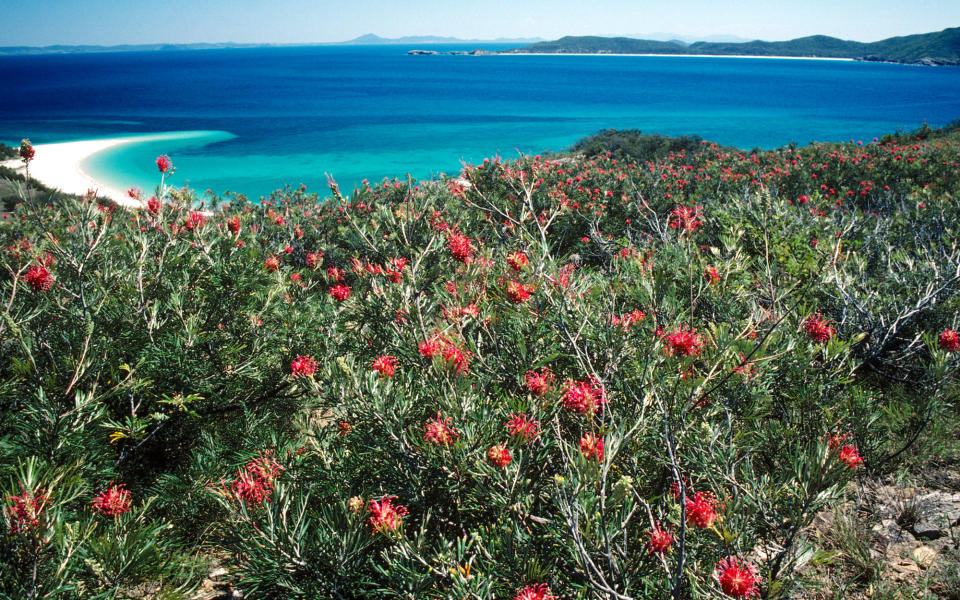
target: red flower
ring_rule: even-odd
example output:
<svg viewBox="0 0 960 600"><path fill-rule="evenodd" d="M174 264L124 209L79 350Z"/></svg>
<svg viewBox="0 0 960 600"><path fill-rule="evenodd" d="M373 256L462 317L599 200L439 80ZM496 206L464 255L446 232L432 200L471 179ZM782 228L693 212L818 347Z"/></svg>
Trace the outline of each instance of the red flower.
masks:
<svg viewBox="0 0 960 600"><path fill-rule="evenodd" d="M470 238L460 233L452 233L447 237L448 248L453 258L458 261L468 264L471 260L472 247Z"/></svg>
<svg viewBox="0 0 960 600"><path fill-rule="evenodd" d="M158 169L161 173L165 173L169 171L172 166L172 164L168 156L162 155L156 158L156 164Z"/></svg>
<svg viewBox="0 0 960 600"><path fill-rule="evenodd" d="M19 150L19 154L22 160L26 163L28 163L34 159L35 154L35 150L31 143L29 139L22 139L21 144Z"/></svg>
<svg viewBox="0 0 960 600"><path fill-rule="evenodd" d="M700 219L700 206L687 207L687 206L680 204L670 212L671 217L669 221L669 226L682 232L691 233L701 226L702 222Z"/></svg>
<svg viewBox="0 0 960 600"><path fill-rule="evenodd" d="M542 396L550 389L551 385L555 378L549 367L545 367L542 371L538 372L532 370L528 370L525 375L525 384L528 390L535 395Z"/></svg>
<svg viewBox="0 0 960 600"><path fill-rule="evenodd" d="M863 463L863 459L855 445L848 445L841 446L837 454L839 460L848 466L851 470L855 470L857 468Z"/></svg>
<svg viewBox="0 0 960 600"><path fill-rule="evenodd" d="M674 538L670 531L661 527L659 522L648 532L649 538L650 554L665 554L671 551Z"/></svg>
<svg viewBox="0 0 960 600"><path fill-rule="evenodd" d="M667 333L664 338L667 345L667 354L671 356L678 354L684 356L699 356L705 345L705 341L703 337L697 333L695 329L689 329L684 325Z"/></svg>
<svg viewBox="0 0 960 600"><path fill-rule="evenodd" d="M597 378L591 376L590 378L580 381L567 380L562 401L565 407L579 413L592 415L601 406L607 403L605 391Z"/></svg>
<svg viewBox="0 0 960 600"><path fill-rule="evenodd" d="M948 352L957 352L960 348L960 335L957 331L950 329L945 329L940 335L938 341L938 347Z"/></svg>
<svg viewBox="0 0 960 600"><path fill-rule="evenodd" d="M514 252L506 257L507 264L515 271L519 271L526 267L529 263L528 257L523 252Z"/></svg>
<svg viewBox="0 0 960 600"><path fill-rule="evenodd" d="M238 216L234 216L227 220L227 225L228 229L232 234L237 235L240 229L240 220Z"/></svg>
<svg viewBox="0 0 960 600"><path fill-rule="evenodd" d="M311 355L300 355L292 362L291 366L292 376L312 376L316 372L317 366L316 360Z"/></svg>
<svg viewBox="0 0 960 600"><path fill-rule="evenodd" d="M581 437L579 444L579 448L583 456L588 459L594 457L599 462L603 462L604 450L604 440L601 438L597 438L593 433L587 433Z"/></svg>
<svg viewBox="0 0 960 600"><path fill-rule="evenodd" d="M305 259L306 265L312 268L318 266L322 261L324 256L322 252L306 252Z"/></svg>
<svg viewBox="0 0 960 600"><path fill-rule="evenodd" d="M402 517L408 514L407 508L401 505L393 505L392 501L398 497L383 495L380 501L371 500L369 508L371 515L368 521L374 533L391 534L398 533L402 525Z"/></svg>
<svg viewBox="0 0 960 600"><path fill-rule="evenodd" d="M329 292L330 296L334 298L337 302L342 302L346 300L350 297L351 288L343 284L338 284L330 288Z"/></svg>
<svg viewBox="0 0 960 600"><path fill-rule="evenodd" d="M710 265L705 268L705 277L709 283L714 284L718 282L720 278L718 272L714 266Z"/></svg>
<svg viewBox="0 0 960 600"><path fill-rule="evenodd" d="M147 201L147 209L149 213L155 214L159 213L161 208L161 204L158 200L154 194Z"/></svg>
<svg viewBox="0 0 960 600"><path fill-rule="evenodd" d="M717 517L717 509L719 504L713 494L709 492L696 492L692 499L687 497L685 501L686 512L686 516L688 523L696 527L705 528L711 527Z"/></svg>
<svg viewBox="0 0 960 600"><path fill-rule="evenodd" d="M28 269L22 279L35 291L41 291L46 292L51 288L54 282L54 277L44 266L36 265Z"/></svg>
<svg viewBox="0 0 960 600"><path fill-rule="evenodd" d="M372 363L372 369L378 372L381 377L393 377L397 364L397 358L389 355L380 355Z"/></svg>
<svg viewBox="0 0 960 600"><path fill-rule="evenodd" d="M514 280L510 280L507 284L505 292L510 301L516 304L519 304L524 302L530 298L531 293L534 289L532 285L528 286Z"/></svg>
<svg viewBox="0 0 960 600"><path fill-rule="evenodd" d="M114 485L112 482L108 485L107 489L93 499L91 503L94 510L108 517L115 517L123 513L129 512L131 508L131 497L130 493L123 484Z"/></svg>
<svg viewBox="0 0 960 600"><path fill-rule="evenodd" d="M327 270L327 277L332 280L336 282L342 282L344 279L344 274L342 270L338 268L330 266Z"/></svg>
<svg viewBox="0 0 960 600"><path fill-rule="evenodd" d="M813 340L820 343L825 343L829 341L832 336L836 334L836 329L829 325L828 321L824 319L820 313L816 313L809 316L804 323L804 329L808 337Z"/></svg>
<svg viewBox="0 0 960 600"><path fill-rule="evenodd" d="M472 355L467 351L452 343L444 343L442 350L442 355L447 364L452 367L457 374L461 374L467 372L469 368L469 362Z"/></svg>
<svg viewBox="0 0 960 600"><path fill-rule="evenodd" d="M715 575L724 594L736 598L748 598L756 596L758 592L757 586L761 583L761 579L752 564L737 556L728 556L717 563L715 570Z"/></svg>
<svg viewBox="0 0 960 600"><path fill-rule="evenodd" d="M556 600L556 596L552 595L548 586L546 583L536 584L528 585L518 591L513 600Z"/></svg>
<svg viewBox="0 0 960 600"><path fill-rule="evenodd" d="M451 426L452 419L450 417L442 418L442 414L438 411L436 418L427 422L424 427L424 436L427 442L436 445L451 445L459 435Z"/></svg>
<svg viewBox="0 0 960 600"><path fill-rule="evenodd" d="M207 219L203 213L198 211L190 211L184 221L183 228L189 231L193 231L199 229L206 223Z"/></svg>
<svg viewBox="0 0 960 600"><path fill-rule="evenodd" d="M439 351L441 347L441 340L435 336L427 340L419 342L418 347L418 351L424 358L432 359Z"/></svg>
<svg viewBox="0 0 960 600"><path fill-rule="evenodd" d="M8 496L7 500L13 502L6 509L10 522L10 528L13 533L23 533L40 526L43 512L46 506L50 504L49 495L46 491L39 488L29 492L24 488L21 496Z"/></svg>
<svg viewBox="0 0 960 600"><path fill-rule="evenodd" d="M508 448L502 444L497 444L488 449L487 455L489 460L495 465L502 468L506 467L512 461L512 457Z"/></svg>
<svg viewBox="0 0 960 600"><path fill-rule="evenodd" d="M518 438L524 442L536 440L539 435L539 422L521 414L511 414L509 421L504 424L509 434L513 437Z"/></svg>
<svg viewBox="0 0 960 600"><path fill-rule="evenodd" d="M346 436L350 434L353 429L353 425L347 421L343 420L338 422L338 430L341 436Z"/></svg>
<svg viewBox="0 0 960 600"><path fill-rule="evenodd" d="M264 268L269 272L273 272L277 270L280 264L280 259L276 256L271 256L264 262Z"/></svg>
<svg viewBox="0 0 960 600"><path fill-rule="evenodd" d="M284 468L273 458L271 451L264 451L256 458L247 463L243 468L238 470L231 487L232 496L247 505L254 506L260 506L269 499L274 488L274 481Z"/></svg>

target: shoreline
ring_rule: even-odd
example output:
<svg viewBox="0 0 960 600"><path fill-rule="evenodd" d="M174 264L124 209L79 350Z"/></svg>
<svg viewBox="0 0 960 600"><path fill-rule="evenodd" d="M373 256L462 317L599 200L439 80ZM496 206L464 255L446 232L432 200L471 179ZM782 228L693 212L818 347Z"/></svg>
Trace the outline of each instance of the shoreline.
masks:
<svg viewBox="0 0 960 600"><path fill-rule="evenodd" d="M97 139L48 143L35 145L36 154L30 165L30 177L47 186L65 193L80 195L86 194L90 190L95 190L99 197L107 198L126 208L138 208L144 205L145 200L139 201L132 199L125 190L103 182L89 174L83 167L83 163L95 155L112 148L139 143L164 141L182 140L206 136L212 132L204 131L189 131L187 132L170 132ZM11 159L0 164L13 169L22 174L25 170L21 159Z"/></svg>
<svg viewBox="0 0 960 600"><path fill-rule="evenodd" d="M552 53L542 52L498 52L494 55L503 56L600 56L623 57L669 57L692 58L738 58L761 59L802 60L835 61L857 62L857 59L837 57L795 56L749 55L690 54L642 53L612 53L594 52L578 53L556 52Z"/></svg>

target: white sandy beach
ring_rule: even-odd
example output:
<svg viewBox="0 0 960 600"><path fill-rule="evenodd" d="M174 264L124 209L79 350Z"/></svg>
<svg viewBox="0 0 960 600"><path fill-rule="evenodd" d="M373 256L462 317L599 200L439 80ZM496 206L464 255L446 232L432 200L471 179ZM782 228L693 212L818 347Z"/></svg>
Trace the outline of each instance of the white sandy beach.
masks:
<svg viewBox="0 0 960 600"><path fill-rule="evenodd" d="M140 207L142 203L130 198L124 189L109 186L95 179L83 170L82 163L93 155L113 147L129 144L170 140L181 140L192 137L198 137L209 134L209 132L170 132L163 133L35 145L35 158L30 164L30 176L49 187L68 193L81 195L90 190L95 190L99 196L111 199L124 206L131 207ZM0 164L23 171L23 163L18 159L4 162Z"/></svg>
<svg viewBox="0 0 960 600"><path fill-rule="evenodd" d="M501 53L494 54L498 56L600 56L623 57L668 57L695 58L768 59L793 60L849 61L854 61L857 59L849 58L823 57L774 56L758 55L722 55L700 54L668 54L646 53L535 53L531 52L527 53Z"/></svg>

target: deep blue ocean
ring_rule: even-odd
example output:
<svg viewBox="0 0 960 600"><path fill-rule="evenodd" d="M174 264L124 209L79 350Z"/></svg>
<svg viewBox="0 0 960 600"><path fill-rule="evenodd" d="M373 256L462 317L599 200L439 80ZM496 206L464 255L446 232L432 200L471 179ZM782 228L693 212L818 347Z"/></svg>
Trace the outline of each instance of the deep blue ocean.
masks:
<svg viewBox="0 0 960 600"><path fill-rule="evenodd" d="M362 180L407 175L419 178L458 171L462 161L564 149L578 139L604 128L638 128L648 133L700 135L706 139L745 148L778 146L792 142L864 140L903 128L942 125L960 117L960 69L830 61L669 57L551 56L407 56L407 46L330 46L0 57L0 142L17 143L22 136L40 143L157 132L204 130L215 132L204 138L136 144L102 152L83 165L89 173L118 187L137 185L150 190L156 183L155 156L168 153L177 167L174 184L188 183L197 190L236 191L258 196L287 184L304 184L322 192L329 172L347 189ZM437 50L470 49L477 46L428 46Z"/></svg>

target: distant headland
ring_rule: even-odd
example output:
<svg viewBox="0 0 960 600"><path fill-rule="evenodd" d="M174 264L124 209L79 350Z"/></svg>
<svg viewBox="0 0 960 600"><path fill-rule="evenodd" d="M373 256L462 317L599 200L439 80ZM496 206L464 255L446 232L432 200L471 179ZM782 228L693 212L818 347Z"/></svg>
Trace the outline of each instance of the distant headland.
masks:
<svg viewBox="0 0 960 600"><path fill-rule="evenodd" d="M728 56L840 59L922 65L943 65L960 66L960 26L936 32L896 37L868 43L843 40L827 36L818 35L777 42L755 40L746 42L700 42L688 43L678 40L663 41L622 37L568 36L552 41L537 42L523 47L499 51L443 52L428 50L412 50L407 53L414 55L431 54L518 54L614 55Z"/></svg>

